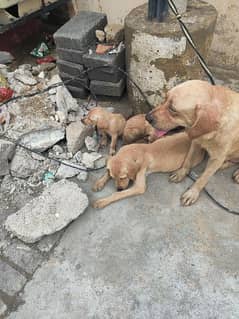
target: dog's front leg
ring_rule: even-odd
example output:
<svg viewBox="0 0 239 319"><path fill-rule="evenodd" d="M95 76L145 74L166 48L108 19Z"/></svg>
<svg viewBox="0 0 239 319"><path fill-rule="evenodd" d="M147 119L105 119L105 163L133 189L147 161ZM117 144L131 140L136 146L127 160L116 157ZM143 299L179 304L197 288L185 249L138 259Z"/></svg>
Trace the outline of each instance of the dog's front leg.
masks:
<svg viewBox="0 0 239 319"><path fill-rule="evenodd" d="M208 182L210 177L220 169L223 164L225 160L226 156L225 156L221 154L216 158L209 158L206 169L203 173L193 185L182 195L181 200L181 201L184 206L188 206L194 203L198 198L201 191L206 185Z"/></svg>
<svg viewBox="0 0 239 319"><path fill-rule="evenodd" d="M116 192L106 198L100 199L94 202L93 205L94 208L103 208L112 203L122 199L136 195L139 195L144 193L146 189L146 175L145 177L146 172L146 168L144 169L143 169L137 174L135 184L129 189L120 192Z"/></svg>
<svg viewBox="0 0 239 319"><path fill-rule="evenodd" d="M99 180L98 179L95 183L92 189L92 190L96 192L102 190L106 184L111 178L109 172L108 168L106 172Z"/></svg>
<svg viewBox="0 0 239 319"><path fill-rule="evenodd" d="M182 181L186 176L189 172L192 166L193 155L198 147L198 143L197 145L194 141L192 141L188 152L183 163L182 167L170 175L169 180L170 178L170 181L177 183Z"/></svg>
<svg viewBox="0 0 239 319"><path fill-rule="evenodd" d="M100 136L100 143L99 141L100 147L105 147L107 144L107 135L103 130L99 130Z"/></svg>

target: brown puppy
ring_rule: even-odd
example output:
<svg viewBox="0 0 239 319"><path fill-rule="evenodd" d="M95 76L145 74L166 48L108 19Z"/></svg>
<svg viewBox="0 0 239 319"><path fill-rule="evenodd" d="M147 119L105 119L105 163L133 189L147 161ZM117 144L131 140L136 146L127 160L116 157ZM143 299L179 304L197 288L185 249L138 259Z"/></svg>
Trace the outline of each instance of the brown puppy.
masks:
<svg viewBox="0 0 239 319"><path fill-rule="evenodd" d="M209 179L218 169L227 167L238 161L239 157L239 94L227 88L219 86L213 86L207 82L198 80L192 80L179 85L169 91L165 102L156 108L147 115L146 119L155 127L162 130L169 131L179 126L186 128L186 132L191 140L191 145L182 167L171 176L172 182L180 182L187 174L192 166L192 157L196 148L198 144L207 151L209 155L207 167L203 173L188 191L182 195L182 201L183 205L191 205L197 200L201 191L206 185ZM235 181L239 184L239 169L234 174Z"/></svg>
<svg viewBox="0 0 239 319"><path fill-rule="evenodd" d="M95 184L93 188L94 191L98 191L103 188L110 178L114 178L116 187L120 192L113 193L111 196L95 201L92 205L96 208L102 208L114 202L127 197L144 193L146 189L146 173L161 172L171 172L176 169L180 168L190 147L190 140L186 133L180 133L160 139L151 144L133 144L122 147L119 152L108 160L106 173ZM204 152L199 146L194 153L192 163L192 167L198 164L203 160ZM130 188L126 190L130 181L135 181L134 185Z"/></svg>
<svg viewBox="0 0 239 319"><path fill-rule="evenodd" d="M123 135L123 140L125 144L129 144L137 141L141 139L145 139L147 142L151 143L161 137L160 132L160 131L156 129L152 126L149 123L145 118L145 114L139 114L134 116L127 120L124 130Z"/></svg>
<svg viewBox="0 0 239 319"><path fill-rule="evenodd" d="M123 132L126 122L125 118L120 114L116 114L109 112L105 109L101 107L96 107L91 110L86 117L83 118L82 121L85 125L89 125L96 126L101 136L100 146L106 146L107 144L107 136L108 134L111 138L110 151L110 155L111 155L115 154L116 150L116 146L117 140L119 136L122 136Z"/></svg>

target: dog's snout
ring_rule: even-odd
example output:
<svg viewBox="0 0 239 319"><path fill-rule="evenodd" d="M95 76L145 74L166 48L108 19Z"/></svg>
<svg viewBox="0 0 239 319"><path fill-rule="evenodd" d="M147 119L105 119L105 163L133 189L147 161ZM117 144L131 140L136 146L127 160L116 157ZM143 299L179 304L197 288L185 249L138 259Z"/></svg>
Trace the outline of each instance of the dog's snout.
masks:
<svg viewBox="0 0 239 319"><path fill-rule="evenodd" d="M124 190L123 187L117 187L117 191L123 191Z"/></svg>
<svg viewBox="0 0 239 319"><path fill-rule="evenodd" d="M148 113L145 118L146 118L146 120L150 123L154 122L153 121L153 117L151 113Z"/></svg>

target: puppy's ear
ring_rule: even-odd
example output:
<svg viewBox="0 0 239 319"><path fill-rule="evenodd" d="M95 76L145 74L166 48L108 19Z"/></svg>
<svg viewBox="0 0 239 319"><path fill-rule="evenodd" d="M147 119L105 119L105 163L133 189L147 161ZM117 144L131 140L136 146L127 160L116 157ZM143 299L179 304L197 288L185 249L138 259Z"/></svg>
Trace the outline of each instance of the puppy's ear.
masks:
<svg viewBox="0 0 239 319"><path fill-rule="evenodd" d="M196 117L196 119L192 127L186 130L187 133L190 138L193 139L197 138L205 134L212 132L217 129L219 123L219 119L220 115L217 105L207 104L203 105L197 105L195 109Z"/></svg>

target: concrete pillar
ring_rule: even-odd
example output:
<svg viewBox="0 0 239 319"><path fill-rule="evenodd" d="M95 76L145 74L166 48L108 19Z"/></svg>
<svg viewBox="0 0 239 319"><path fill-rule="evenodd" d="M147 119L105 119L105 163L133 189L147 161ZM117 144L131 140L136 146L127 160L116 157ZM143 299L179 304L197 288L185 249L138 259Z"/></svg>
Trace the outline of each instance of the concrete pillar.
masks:
<svg viewBox="0 0 239 319"><path fill-rule="evenodd" d="M179 83L191 79L200 79L204 74L192 49L187 43L186 39L183 35L176 19L170 15L164 23L151 22L146 19L147 15L147 5L143 5L131 11L125 20L126 54L126 58L127 70L134 81L141 87L151 104L155 106L165 98L166 91ZM188 27L201 53L206 59L209 51L213 35L217 17L216 9L212 6L200 0L189 0L187 11L183 16L183 20ZM130 101L134 109L135 113L144 112L148 110L146 103L136 88L128 81L128 92Z"/></svg>

